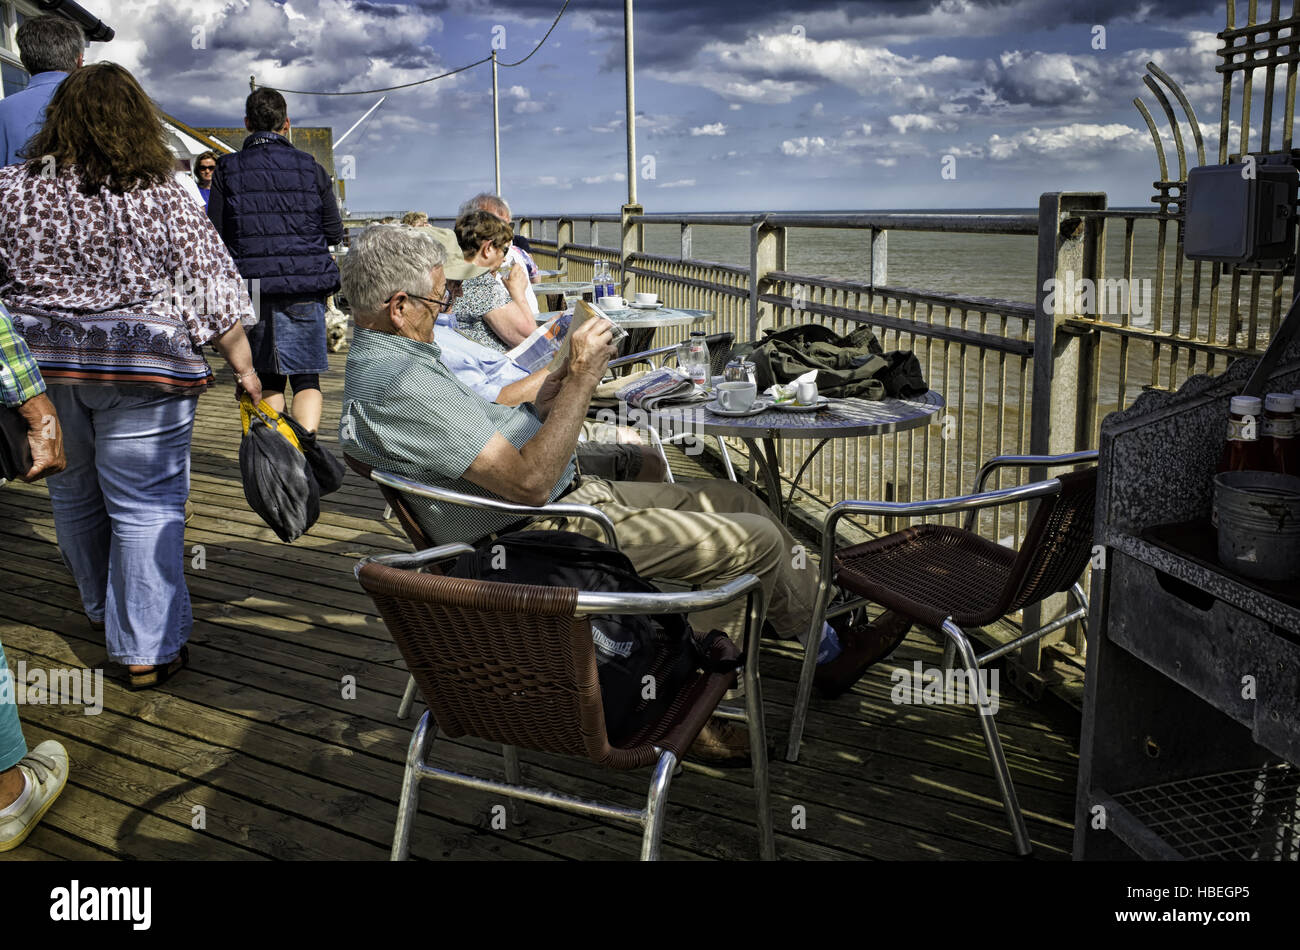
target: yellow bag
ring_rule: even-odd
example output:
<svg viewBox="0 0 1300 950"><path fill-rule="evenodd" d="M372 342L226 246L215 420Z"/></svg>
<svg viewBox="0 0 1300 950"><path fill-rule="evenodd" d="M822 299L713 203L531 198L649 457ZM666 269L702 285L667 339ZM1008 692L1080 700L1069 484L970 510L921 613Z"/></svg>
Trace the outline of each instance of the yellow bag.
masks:
<svg viewBox="0 0 1300 950"><path fill-rule="evenodd" d="M243 436L247 436L249 432L251 419L255 411L263 415L269 424L273 424L275 429L298 450L303 451L295 432L265 400L259 402L255 410L250 397L244 392L239 398Z"/></svg>

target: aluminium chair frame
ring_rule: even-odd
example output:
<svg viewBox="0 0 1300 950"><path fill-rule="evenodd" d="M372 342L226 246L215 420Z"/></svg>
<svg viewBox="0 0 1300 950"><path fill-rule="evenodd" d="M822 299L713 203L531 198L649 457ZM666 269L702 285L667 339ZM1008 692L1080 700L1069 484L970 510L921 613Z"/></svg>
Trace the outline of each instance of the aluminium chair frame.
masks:
<svg viewBox="0 0 1300 950"><path fill-rule="evenodd" d="M566 517L585 518L599 524L609 546L619 549L613 522L605 513L592 506L560 502L554 502L539 507L522 505L506 501L465 494L429 485L388 472L372 468L369 476L371 480L386 488L402 493L414 494L447 504L455 504L478 509L519 515L525 518L548 517ZM399 707L397 718L401 721L407 719L418 691L414 677L409 677Z"/></svg>
<svg viewBox="0 0 1300 950"><path fill-rule="evenodd" d="M981 491L989 475L1001 467L1048 468L1096 462L1099 453L1092 450L1056 455L999 456L984 464L978 474L975 493L947 498L909 502L841 501L832 507L823 526L818 592L808 642L816 643L825 620L859 608L866 599L854 597L828 610L834 584L837 525L843 517L855 515L878 515L903 518L966 512L965 527L970 531L980 510L1055 496L1062 489L1059 479L1053 478L1011 488ZM1026 856L1033 850L993 718L993 711L978 671L979 667L1033 640L1038 639L1076 620L1086 623L1087 599L1079 582L1070 590L1080 606L1062 617L978 657L964 631L949 618L940 627L945 639L944 663L947 668L957 656L968 681L975 684L980 726L1018 853ZM805 650L787 745L786 760L793 763L798 757L812 692L816 663L816 650Z"/></svg>
<svg viewBox="0 0 1300 950"><path fill-rule="evenodd" d="M517 748L503 745L505 783L431 766L426 760L438 727L427 709L415 727L408 747L391 856L392 861L407 860L413 820L418 810L420 780L429 779L508 796L513 809L516 800L549 805L580 813L631 822L643 828L640 860L653 861L659 858L668 789L679 759L672 750L655 746L656 760L644 808L638 809L610 805L522 785ZM718 705L712 715L748 723L756 800L761 860L776 860L771 810L769 773L758 665L760 631L767 603L759 578L746 574L712 590L669 593L578 592L574 618L605 613L640 614L685 613L719 607L746 596L744 638L739 654L742 664L737 671L745 685L745 710ZM414 571L473 550L468 544L454 543L410 554L387 554L364 558L353 569L359 580L362 567L369 563Z"/></svg>

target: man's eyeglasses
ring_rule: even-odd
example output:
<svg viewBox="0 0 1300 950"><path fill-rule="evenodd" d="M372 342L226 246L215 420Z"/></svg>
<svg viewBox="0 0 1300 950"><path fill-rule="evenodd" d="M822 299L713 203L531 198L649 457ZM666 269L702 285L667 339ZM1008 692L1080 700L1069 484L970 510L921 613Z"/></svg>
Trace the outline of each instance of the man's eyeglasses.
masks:
<svg viewBox="0 0 1300 950"><path fill-rule="evenodd" d="M406 291L399 291L390 296L384 303L385 307L400 293L404 293L409 297L437 305L439 312L445 312L450 308L452 301L452 294L450 288L446 288L441 298L436 299L414 294Z"/></svg>
<svg viewBox="0 0 1300 950"><path fill-rule="evenodd" d="M198 168L199 171L215 171L215 165L199 165Z"/></svg>

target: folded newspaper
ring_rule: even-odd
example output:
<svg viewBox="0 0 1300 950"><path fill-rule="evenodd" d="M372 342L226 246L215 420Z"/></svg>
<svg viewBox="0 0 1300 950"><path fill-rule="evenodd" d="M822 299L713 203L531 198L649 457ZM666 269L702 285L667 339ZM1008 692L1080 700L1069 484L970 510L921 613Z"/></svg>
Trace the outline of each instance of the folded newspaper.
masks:
<svg viewBox="0 0 1300 950"><path fill-rule="evenodd" d="M530 373L547 368L554 368L551 364L558 364L567 353L567 338L576 316L572 311L565 311L540 326L523 341L506 354Z"/></svg>
<svg viewBox="0 0 1300 950"><path fill-rule="evenodd" d="M665 368L648 373L641 378L617 390L617 398L631 406L648 412L668 404L688 404L708 400L709 394L677 370Z"/></svg>

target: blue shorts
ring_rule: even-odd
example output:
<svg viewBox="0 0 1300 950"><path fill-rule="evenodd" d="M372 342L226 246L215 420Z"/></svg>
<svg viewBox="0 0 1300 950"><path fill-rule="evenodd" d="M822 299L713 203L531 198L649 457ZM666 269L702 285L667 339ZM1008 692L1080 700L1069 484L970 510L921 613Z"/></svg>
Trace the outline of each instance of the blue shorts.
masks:
<svg viewBox="0 0 1300 950"><path fill-rule="evenodd" d="M252 352L253 366L257 371L285 375L323 373L329 370L325 320L326 309L323 297L307 296L282 296L264 295L261 301L260 321L246 331Z"/></svg>

